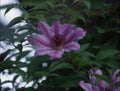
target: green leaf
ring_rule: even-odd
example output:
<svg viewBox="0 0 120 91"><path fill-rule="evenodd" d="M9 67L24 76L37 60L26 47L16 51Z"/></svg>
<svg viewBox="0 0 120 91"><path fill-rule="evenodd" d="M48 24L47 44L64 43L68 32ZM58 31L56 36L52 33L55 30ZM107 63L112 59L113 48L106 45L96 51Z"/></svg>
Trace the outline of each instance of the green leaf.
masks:
<svg viewBox="0 0 120 91"><path fill-rule="evenodd" d="M73 51L76 53L80 53L84 51L89 47L89 43L85 43L87 44L84 44L80 46L80 50Z"/></svg>
<svg viewBox="0 0 120 91"><path fill-rule="evenodd" d="M21 45L23 44L19 44L15 47L20 51L18 52L22 53L23 46Z"/></svg>
<svg viewBox="0 0 120 91"><path fill-rule="evenodd" d="M49 62L50 61L48 55L43 55L45 56L39 56L31 57L27 59L30 63L28 67L28 74L32 75L37 72L42 70L43 66L43 64L42 66L43 62L47 62L48 61Z"/></svg>
<svg viewBox="0 0 120 91"><path fill-rule="evenodd" d="M84 16L81 15L80 14L77 18L81 20L85 23L86 23L86 20Z"/></svg>
<svg viewBox="0 0 120 91"><path fill-rule="evenodd" d="M47 76L49 73L45 71L39 71L41 72L36 72L34 75L34 77L40 78L44 76Z"/></svg>
<svg viewBox="0 0 120 91"><path fill-rule="evenodd" d="M80 51L82 52L86 50L89 46L89 43L87 43L82 45L81 46Z"/></svg>
<svg viewBox="0 0 120 91"><path fill-rule="evenodd" d="M0 63L0 71L2 71L6 69L13 69L17 68L26 67L28 65L25 63L16 61L6 60Z"/></svg>
<svg viewBox="0 0 120 91"><path fill-rule="evenodd" d="M106 32L107 30L104 29L100 27L96 27L96 28L99 34L100 32L101 34Z"/></svg>
<svg viewBox="0 0 120 91"><path fill-rule="evenodd" d="M86 51L81 54L85 57L90 57L95 58L96 56L90 52Z"/></svg>
<svg viewBox="0 0 120 91"><path fill-rule="evenodd" d="M52 63L49 69L50 69L50 73L51 72L62 69L72 69L73 67L74 66L70 64L65 62L60 62L62 63L58 62L53 62L55 63Z"/></svg>
<svg viewBox="0 0 120 91"><path fill-rule="evenodd" d="M18 69L13 69L11 70L10 71L10 72L15 73L20 76L22 76L23 80L26 81L28 79L26 78L27 76L26 72L22 71L24 70Z"/></svg>
<svg viewBox="0 0 120 91"><path fill-rule="evenodd" d="M9 48L7 51L1 54L0 55L0 62L2 62L5 58L11 51Z"/></svg>
<svg viewBox="0 0 120 91"><path fill-rule="evenodd" d="M22 52L17 54L16 59L17 60L19 60L26 56L30 53L29 49L28 51L22 51Z"/></svg>
<svg viewBox="0 0 120 91"><path fill-rule="evenodd" d="M114 49L105 49L107 50L103 50L98 53L96 57L97 60L105 60L105 59L115 55L118 53L119 53L119 51Z"/></svg>
<svg viewBox="0 0 120 91"><path fill-rule="evenodd" d="M98 80L98 82L102 80L107 82L108 83L112 83L109 81L111 81L109 77L107 77L104 75L93 74Z"/></svg>
<svg viewBox="0 0 120 91"><path fill-rule="evenodd" d="M31 28L32 27L28 24L25 25L20 27L17 31L17 32L25 30L30 30Z"/></svg>
<svg viewBox="0 0 120 91"><path fill-rule="evenodd" d="M6 81L1 82L1 85L3 85L7 83L12 83L12 81L8 80Z"/></svg>
<svg viewBox="0 0 120 91"><path fill-rule="evenodd" d="M89 10L91 6L90 0L83 0L84 4L86 5Z"/></svg>
<svg viewBox="0 0 120 91"><path fill-rule="evenodd" d="M99 64L93 61L89 61L91 60L87 61L80 61L79 64L80 69L81 68L87 66L95 65L99 65Z"/></svg>
<svg viewBox="0 0 120 91"><path fill-rule="evenodd" d="M17 17L13 19L13 21L12 19L8 25L8 27L11 27L17 24L18 23L19 23L23 20L25 19L22 17Z"/></svg>
<svg viewBox="0 0 120 91"><path fill-rule="evenodd" d="M17 88L17 91L34 91L36 90L32 87L25 88L23 87L21 88Z"/></svg>
<svg viewBox="0 0 120 91"><path fill-rule="evenodd" d="M5 15L15 6L11 4L11 5L8 6L4 14Z"/></svg>
<svg viewBox="0 0 120 91"><path fill-rule="evenodd" d="M40 78L44 76L55 76L60 77L60 75L54 73L50 73L45 71L39 71L41 72L37 72L33 75L35 76L33 77Z"/></svg>

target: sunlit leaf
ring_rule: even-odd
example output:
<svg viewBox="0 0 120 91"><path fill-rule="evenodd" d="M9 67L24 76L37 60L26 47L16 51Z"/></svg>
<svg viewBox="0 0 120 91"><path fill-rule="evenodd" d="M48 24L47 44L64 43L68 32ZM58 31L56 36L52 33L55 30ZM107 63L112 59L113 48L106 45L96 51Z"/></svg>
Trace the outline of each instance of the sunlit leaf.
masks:
<svg viewBox="0 0 120 91"><path fill-rule="evenodd" d="M11 27L17 24L18 23L20 23L23 19L24 21L23 17L17 17L13 19L13 21L12 19L8 25L8 27Z"/></svg>

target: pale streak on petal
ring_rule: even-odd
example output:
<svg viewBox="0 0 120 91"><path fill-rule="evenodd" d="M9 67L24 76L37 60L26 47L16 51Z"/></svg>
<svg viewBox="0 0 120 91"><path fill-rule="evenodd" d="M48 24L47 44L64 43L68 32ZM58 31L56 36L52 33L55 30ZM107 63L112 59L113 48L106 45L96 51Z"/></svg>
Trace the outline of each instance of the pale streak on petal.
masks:
<svg viewBox="0 0 120 91"><path fill-rule="evenodd" d="M49 45L48 41L46 41L44 36L42 35L30 35L28 38L29 43L30 43L36 48L38 48L42 46L46 46L49 47Z"/></svg>
<svg viewBox="0 0 120 91"><path fill-rule="evenodd" d="M60 26L60 22L58 21L56 21L53 25L52 27L54 32L54 34L56 37L59 33Z"/></svg>
<svg viewBox="0 0 120 91"><path fill-rule="evenodd" d="M86 34L86 31L79 27L80 28L76 28L76 31L79 31L80 35L79 33L78 39L82 39Z"/></svg>
<svg viewBox="0 0 120 91"><path fill-rule="evenodd" d="M65 38L71 33L73 32L73 27L74 29L75 25L69 24L64 24L63 26L64 28L62 36Z"/></svg>
<svg viewBox="0 0 120 91"><path fill-rule="evenodd" d="M50 27L47 23L40 21L38 24L38 29L39 27L38 31L43 33L49 40L51 40Z"/></svg>
<svg viewBox="0 0 120 91"><path fill-rule="evenodd" d="M56 50L52 51L49 55L51 56L51 59L56 59L61 58L64 51L60 50Z"/></svg>
<svg viewBox="0 0 120 91"><path fill-rule="evenodd" d="M112 77L112 83L114 84L118 82L120 82L120 76L117 74L120 74L120 69L117 69L114 73ZM118 76L117 77L117 75L118 75Z"/></svg>
<svg viewBox="0 0 120 91"><path fill-rule="evenodd" d="M45 48L41 48L36 50L35 53L36 57L38 55L45 55L50 53L54 50L50 49L52 48L46 47Z"/></svg>
<svg viewBox="0 0 120 91"><path fill-rule="evenodd" d="M65 43L68 43L75 40L76 41L79 39L83 38L85 36L86 32L81 28L76 28L75 32L71 34L68 38Z"/></svg>
<svg viewBox="0 0 120 91"><path fill-rule="evenodd" d="M80 49L80 45L76 42L72 42L67 44L63 47L64 50L68 52L72 50L79 50Z"/></svg>
<svg viewBox="0 0 120 91"><path fill-rule="evenodd" d="M79 85L86 91L95 91L92 89L92 85L88 83L83 82L85 81L80 81Z"/></svg>
<svg viewBox="0 0 120 91"><path fill-rule="evenodd" d="M102 90L103 91L107 88L110 88L109 84L106 82L102 80L103 81L101 81L96 85L99 87L100 91Z"/></svg>

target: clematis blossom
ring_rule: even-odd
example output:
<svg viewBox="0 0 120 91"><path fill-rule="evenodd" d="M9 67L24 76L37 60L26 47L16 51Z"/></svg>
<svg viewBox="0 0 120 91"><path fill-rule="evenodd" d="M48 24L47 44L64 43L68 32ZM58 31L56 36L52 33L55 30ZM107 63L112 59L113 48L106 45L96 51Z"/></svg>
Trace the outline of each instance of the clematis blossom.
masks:
<svg viewBox="0 0 120 91"><path fill-rule="evenodd" d="M97 79L96 78L96 77L91 74L93 74L102 75L102 71L99 69L95 71L91 70L90 69L90 74L89 79L90 77L90 83L87 83L83 81L80 81L79 85L86 91L120 91L120 87L116 88L115 85L116 83L120 83L120 74L119 76L120 72L120 69L117 69L112 76L111 79L112 86L103 80L100 81L96 84L95 84Z"/></svg>
<svg viewBox="0 0 120 91"><path fill-rule="evenodd" d="M54 59L61 58L63 53L66 51L66 52L70 52L72 50L76 50L80 49L80 47L79 43L77 43L78 40L83 38L84 37L86 33L83 29L79 27L75 27L75 25L71 24L60 24L60 21L55 21L52 26L50 26L46 23L42 21L41 20L38 24L38 30L40 34L38 34L30 35L28 38L29 43L34 46L35 50L35 55L43 55L47 54L52 58L50 59Z"/></svg>

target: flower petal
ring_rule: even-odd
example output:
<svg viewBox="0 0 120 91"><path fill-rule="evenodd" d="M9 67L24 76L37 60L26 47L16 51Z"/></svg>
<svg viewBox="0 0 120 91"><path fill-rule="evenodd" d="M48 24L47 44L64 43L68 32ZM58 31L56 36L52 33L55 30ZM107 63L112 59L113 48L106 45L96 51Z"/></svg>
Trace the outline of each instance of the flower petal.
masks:
<svg viewBox="0 0 120 91"><path fill-rule="evenodd" d="M97 70L96 70L94 74L102 75L102 71L99 69Z"/></svg>
<svg viewBox="0 0 120 91"><path fill-rule="evenodd" d="M103 81L100 81L97 85L97 87L101 90L99 91L104 91L105 89L109 89L110 87L110 86L107 82Z"/></svg>
<svg viewBox="0 0 120 91"><path fill-rule="evenodd" d="M81 39L86 35L86 31L81 28L76 28L76 31L79 31L79 34L78 39Z"/></svg>
<svg viewBox="0 0 120 91"><path fill-rule="evenodd" d="M54 35L57 36L59 33L60 27L60 23L61 22L58 21L54 22L54 23L52 27L53 31L54 31Z"/></svg>
<svg viewBox="0 0 120 91"><path fill-rule="evenodd" d="M46 46L49 47L49 44L47 40L46 42L46 38L42 35L39 35L35 34L37 35L32 35L27 38L28 41L36 48L38 48L42 46Z"/></svg>
<svg viewBox="0 0 120 91"><path fill-rule="evenodd" d="M75 32L71 34L68 38L65 43L68 43L75 40L78 41L76 40L81 39L85 36L86 32L81 28L76 28Z"/></svg>
<svg viewBox="0 0 120 91"><path fill-rule="evenodd" d="M86 91L95 91L92 89L92 85L88 83L83 82L85 81L80 81L79 85Z"/></svg>
<svg viewBox="0 0 120 91"><path fill-rule="evenodd" d="M100 69L93 71L95 70L90 69L90 74L95 74L102 75L102 70Z"/></svg>
<svg viewBox="0 0 120 91"><path fill-rule="evenodd" d="M63 32L62 36L65 38L70 34L73 32L74 31L72 31L75 26L76 25L69 24L65 24L63 25L64 29L63 27Z"/></svg>
<svg viewBox="0 0 120 91"><path fill-rule="evenodd" d="M118 82L120 82L120 76L117 74L120 74L120 69L117 69L114 73L112 77L112 83L114 84Z"/></svg>
<svg viewBox="0 0 120 91"><path fill-rule="evenodd" d="M61 58L64 51L60 50L55 51L57 50L52 51L49 55L51 56L51 59L56 59Z"/></svg>
<svg viewBox="0 0 120 91"><path fill-rule="evenodd" d="M36 49L35 54L36 55L43 55L51 53L53 50L52 49L48 47L43 47L45 48Z"/></svg>
<svg viewBox="0 0 120 91"><path fill-rule="evenodd" d="M73 50L77 50L80 49L80 45L76 42L72 42L67 44L63 47L64 51L70 52L69 51Z"/></svg>
<svg viewBox="0 0 120 91"><path fill-rule="evenodd" d="M120 91L120 87L116 88L118 89L115 89L115 91Z"/></svg>
<svg viewBox="0 0 120 91"><path fill-rule="evenodd" d="M43 33L50 41L51 39L50 28L48 24L44 22L40 21L38 24L38 29L39 27L38 31Z"/></svg>
<svg viewBox="0 0 120 91"><path fill-rule="evenodd" d="M89 76L91 83L95 83L96 79L96 77L92 75L95 74L102 75L102 71L99 69L95 71L91 69L90 70L90 76Z"/></svg>

